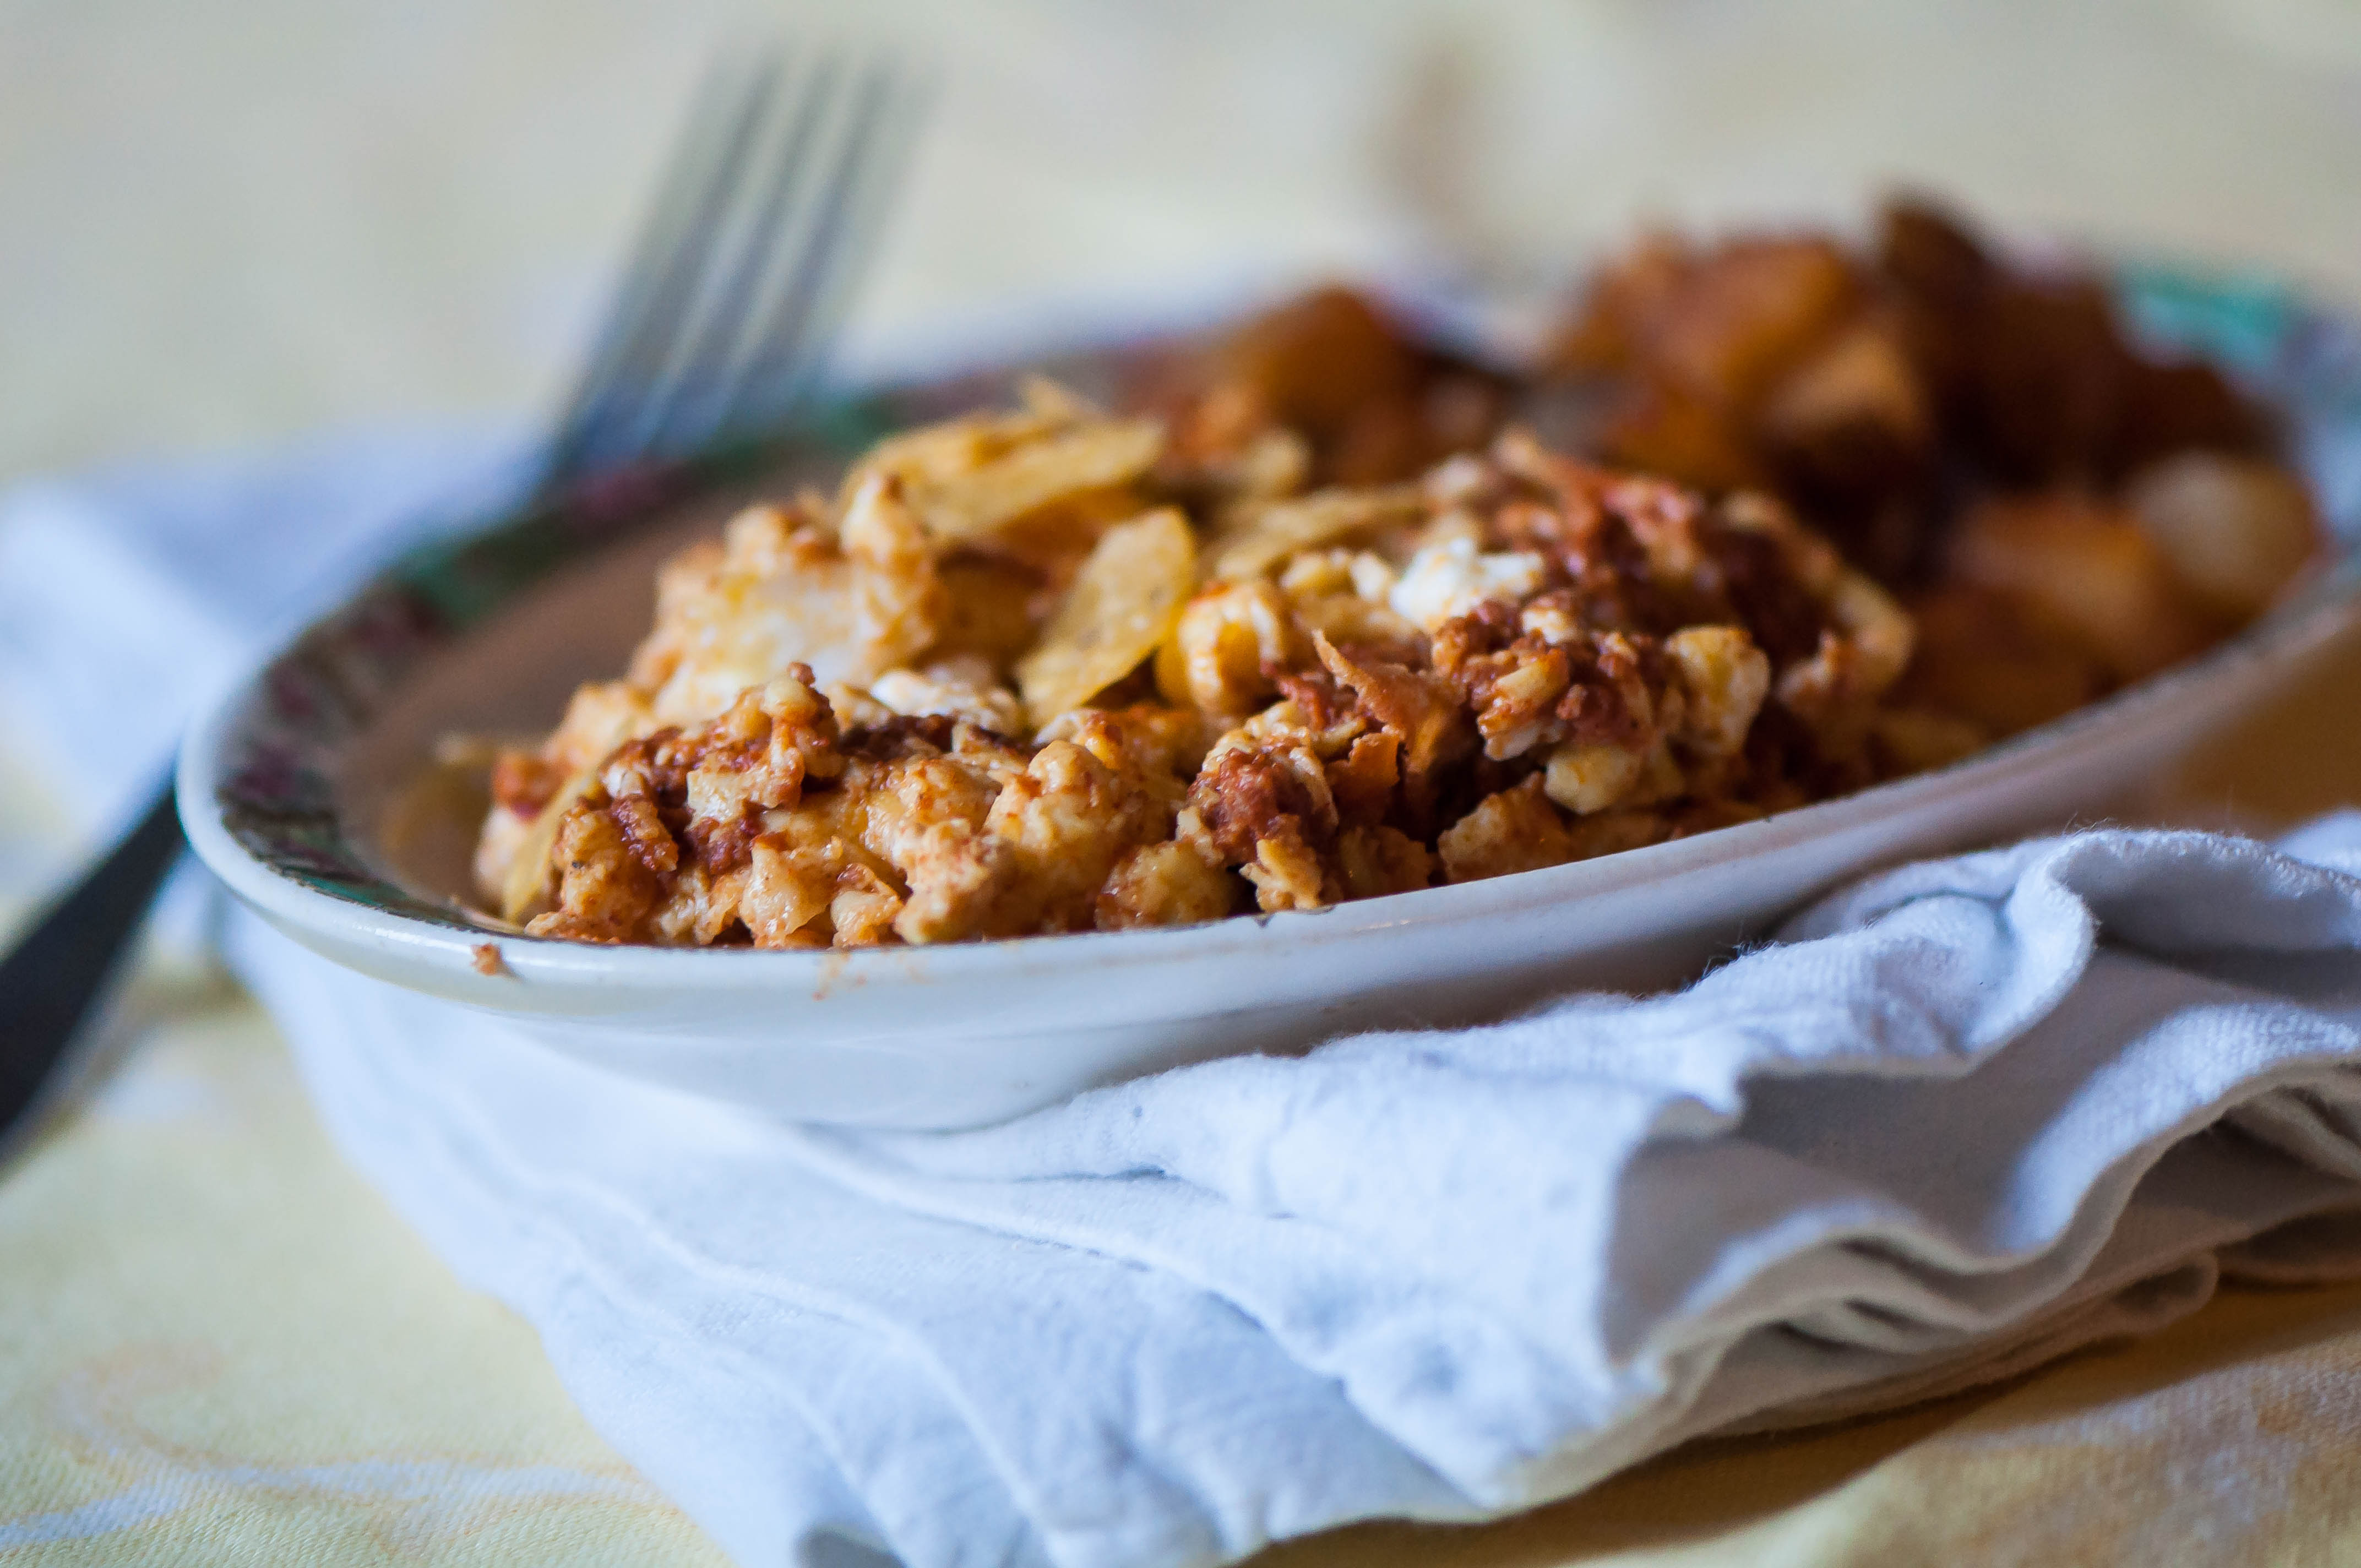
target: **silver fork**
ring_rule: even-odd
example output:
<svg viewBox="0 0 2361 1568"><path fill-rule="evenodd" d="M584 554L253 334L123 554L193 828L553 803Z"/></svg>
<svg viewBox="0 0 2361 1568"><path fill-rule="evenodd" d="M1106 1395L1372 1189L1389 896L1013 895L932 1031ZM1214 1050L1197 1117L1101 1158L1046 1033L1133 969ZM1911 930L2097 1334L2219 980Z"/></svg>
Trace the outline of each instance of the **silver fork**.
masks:
<svg viewBox="0 0 2361 1568"><path fill-rule="evenodd" d="M590 352L548 440L536 498L544 501L598 477L780 427L822 371L907 153L921 88L906 71L881 58L771 49L723 62L708 73ZM42 916L0 964L0 1158L41 1099L184 846L168 783L124 837Z"/></svg>
<svg viewBox="0 0 2361 1568"><path fill-rule="evenodd" d="M606 322L550 442L545 490L583 477L696 450L777 423L807 389L823 363L885 208L886 173L900 169L917 117L917 82L886 63L829 53L800 60L772 53L747 64L726 62L713 72Z"/></svg>

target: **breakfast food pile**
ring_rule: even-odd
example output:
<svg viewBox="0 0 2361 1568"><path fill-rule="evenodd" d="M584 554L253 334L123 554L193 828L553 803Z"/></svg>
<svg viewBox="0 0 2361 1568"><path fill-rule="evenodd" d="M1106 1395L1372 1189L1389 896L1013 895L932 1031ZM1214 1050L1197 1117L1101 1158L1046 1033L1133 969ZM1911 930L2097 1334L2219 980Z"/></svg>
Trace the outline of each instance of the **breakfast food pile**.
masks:
<svg viewBox="0 0 2361 1568"><path fill-rule="evenodd" d="M2312 554L2317 532L2303 486L2271 459L2268 422L2209 369L2136 353L2092 280L2013 273L1949 218L1901 206L1869 255L1819 236L1649 241L1600 272L1542 361L1512 376L1420 345L1363 298L1329 289L1164 364L1123 408L1103 410L1037 380L1020 404L895 435L859 460L838 490L755 507L663 569L653 627L621 679L586 685L543 743L500 755L477 862L487 900L533 934L597 941L808 948L933 942L1200 922L1251 909L1288 911L1559 864L1740 822L1956 759L2192 652L2262 609Z"/></svg>

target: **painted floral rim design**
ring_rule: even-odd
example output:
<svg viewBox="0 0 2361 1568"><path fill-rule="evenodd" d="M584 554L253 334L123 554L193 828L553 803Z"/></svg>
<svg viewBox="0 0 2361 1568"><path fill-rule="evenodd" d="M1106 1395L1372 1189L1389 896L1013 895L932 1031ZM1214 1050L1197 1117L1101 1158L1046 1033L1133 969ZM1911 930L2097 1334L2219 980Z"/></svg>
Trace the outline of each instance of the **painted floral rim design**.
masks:
<svg viewBox="0 0 2361 1568"><path fill-rule="evenodd" d="M401 557L270 659L225 742L216 800L225 828L251 856L281 876L331 897L452 929L476 932L483 924L457 905L423 898L387 879L345 831L333 788L336 759L425 658L496 615L549 576L630 536L639 525L726 484L790 466L841 466L884 433L961 411L1005 390L1013 370L973 372L843 397L816 409L777 436L720 447L681 461L607 475L553 499L489 520L481 531L439 539ZM2286 415L2295 455L2314 482L2349 570L2361 555L2361 324L2312 307L2276 280L2167 265L2132 264L2115 269L2116 300L2135 331L2150 342L2213 360ZM1120 387L1165 345L1137 339L1027 364L1091 391ZM2266 620L2215 650L2233 651L2254 637Z"/></svg>

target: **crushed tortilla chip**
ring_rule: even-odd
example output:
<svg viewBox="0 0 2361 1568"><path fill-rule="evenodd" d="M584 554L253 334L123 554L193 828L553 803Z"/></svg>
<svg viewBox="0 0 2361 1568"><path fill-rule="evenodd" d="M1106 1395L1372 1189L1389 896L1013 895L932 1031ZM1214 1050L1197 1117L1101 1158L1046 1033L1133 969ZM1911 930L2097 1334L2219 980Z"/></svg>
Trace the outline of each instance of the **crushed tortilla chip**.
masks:
<svg viewBox="0 0 2361 1568"><path fill-rule="evenodd" d="M1184 517L1177 509L1162 508L1113 527L1101 537L1034 648L1016 664L1017 684L1036 725L1079 706L1129 674L1170 636L1193 586L1196 567L1194 541Z"/></svg>
<svg viewBox="0 0 2361 1568"><path fill-rule="evenodd" d="M1412 521L1421 515L1422 500L1416 487L1398 486L1358 489L1334 488L1262 506L1212 542L1212 564L1207 576L1215 581L1245 581L1259 576L1298 552L1330 543L1373 528Z"/></svg>
<svg viewBox="0 0 2361 1568"><path fill-rule="evenodd" d="M553 873L549 861L561 823L568 809L597 782L602 757L569 778L540 809L509 866L502 888L500 914L505 920L519 924L545 907Z"/></svg>
<svg viewBox="0 0 2361 1568"><path fill-rule="evenodd" d="M848 478L846 494L881 473L897 478L908 503L932 536L942 544L973 543L1079 495L1132 485L1153 466L1164 449L1165 429L1157 419L1110 419L1062 388L1038 378L1025 387L1027 407L1016 413L978 415L933 426L881 443Z"/></svg>

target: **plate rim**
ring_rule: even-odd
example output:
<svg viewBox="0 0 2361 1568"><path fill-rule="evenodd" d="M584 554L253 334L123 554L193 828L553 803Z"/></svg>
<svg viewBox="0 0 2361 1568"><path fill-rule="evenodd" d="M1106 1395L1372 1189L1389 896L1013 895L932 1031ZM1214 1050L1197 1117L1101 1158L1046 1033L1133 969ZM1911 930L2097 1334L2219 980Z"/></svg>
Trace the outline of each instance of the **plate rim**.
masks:
<svg viewBox="0 0 2361 1568"><path fill-rule="evenodd" d="M1400 926L1439 925L1557 905L1772 851L1817 837L1823 829L1890 818L1950 791L1999 784L2092 730L2132 726L2174 702L2179 692L2257 660L2297 659L2361 618L2361 518L2329 520L2340 546L2290 598L2202 654L1951 764L1748 822L1563 866L1345 903L1320 911L1239 915L1192 926L1115 932L1086 931L917 947L826 950L683 948L590 944L465 924L447 912L406 913L430 907L359 859L363 877L396 896L380 902L337 891L324 873L259 850L233 827L231 750L243 740L249 750L273 688L316 640L366 620L375 604L409 588L399 560L269 650L199 709L176 758L175 791L184 828L198 856L241 900L276 922L455 968L472 965L487 943L517 979L636 990L693 982L704 989L836 988L900 975L955 981L976 972L1151 963L1213 957L1261 940L1274 927L1314 946ZM512 605L519 595L629 538L628 522L719 488L754 461L833 460L856 441L825 432L793 442L707 455L561 501L552 517L566 552L470 615L434 628L390 627L391 685L375 694L381 701L423 655ZM960 400L977 382L1005 380L1012 366L856 394L854 424L895 416L874 411ZM2290 334L2325 328L2347 343L2354 418L2361 421L2361 322L2289 291ZM442 543L461 552L512 534L534 514L513 510ZM1166 341L1133 336L1081 351L1103 361ZM2191 269L2169 275L2176 288L2223 273ZM338 818L332 787L320 811Z"/></svg>

